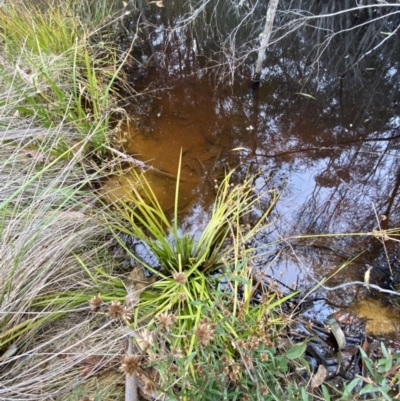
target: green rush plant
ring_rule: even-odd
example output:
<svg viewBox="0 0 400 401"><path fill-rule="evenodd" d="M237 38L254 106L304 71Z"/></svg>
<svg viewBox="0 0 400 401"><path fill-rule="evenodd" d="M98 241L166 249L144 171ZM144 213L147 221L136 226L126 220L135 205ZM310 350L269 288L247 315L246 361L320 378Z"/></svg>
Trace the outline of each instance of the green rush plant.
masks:
<svg viewBox="0 0 400 401"><path fill-rule="evenodd" d="M33 1L8 3L0 8L0 44L3 54L0 60L0 76L8 87L8 97L5 102L13 105L15 112L22 116L33 116L40 125L46 127L53 127L59 124L72 129L83 138L90 136L91 140L90 146L101 151L100 146L108 141L107 135L110 117L118 108L116 104L119 94L113 89L117 80L121 86L127 89L120 78L124 57L118 54L111 37L104 41L99 40L101 29L84 23L75 2L70 1L43 5ZM57 146L51 145L51 152L58 154L63 153L71 145L60 137ZM109 17L102 7L104 12L103 21ZM98 22L102 19L97 15Z"/></svg>
<svg viewBox="0 0 400 401"><path fill-rule="evenodd" d="M216 271L223 277L226 271L236 270L237 280L232 285L236 294L240 283L246 282L248 275L248 269L243 261L249 259L254 250L245 248L244 244L252 238L268 224L268 217L277 199L277 193L270 191L271 200L267 207L251 228L244 229L243 223L260 204L261 198L266 194L257 194L252 185L252 178L246 178L242 184L231 185L232 171L222 181L207 225L197 238L181 232L178 223L178 205L179 175L178 173L173 220L172 224L155 197L150 185L143 174L136 173L138 184L133 186L125 201L114 204L116 218L108 223L121 243L120 234L125 234L139 239L146 245L157 259L158 265L153 266L141 259L124 245L130 255L158 278L151 288L142 294L141 308L142 312L149 307L149 314L144 314L143 320L177 307L184 319L198 323L201 314L199 309L189 303L209 299L209 282L214 280ZM249 290L245 290L248 298Z"/></svg>
<svg viewBox="0 0 400 401"><path fill-rule="evenodd" d="M178 211L178 196L180 175L178 171L173 218L171 222L162 208L144 174L136 172L137 184L132 184L131 191L123 201L116 201L112 206L112 218L107 217L109 226L116 238L138 265L152 274L155 280L137 292L139 299L129 326L135 331L145 330L160 340L155 342L148 340L145 350L158 363L164 359L166 350L181 355L182 369L186 372L181 393L188 397L190 388L201 379L196 369L198 358L207 360L205 349L210 346L210 358L225 355L232 360L242 355L235 347L235 342L246 340L265 332L261 327L271 312L294 294L279 298L275 293L264 294L261 305L254 305L254 296L256 289L253 276L252 261L258 249L249 246L256 235L266 229L269 224L269 216L278 198L277 192L258 193L253 185L253 177L246 177L242 183L232 184L232 170L220 184L207 225L197 237L185 233L179 228ZM134 253L124 242L122 235L138 238L153 255L149 260L144 260ZM276 330L279 325L284 326L286 322L278 317L270 320L269 324ZM168 388L168 369L161 373ZM156 264L148 262L152 258L156 259ZM135 292L135 283L131 291ZM213 383L211 389L216 391Z"/></svg>

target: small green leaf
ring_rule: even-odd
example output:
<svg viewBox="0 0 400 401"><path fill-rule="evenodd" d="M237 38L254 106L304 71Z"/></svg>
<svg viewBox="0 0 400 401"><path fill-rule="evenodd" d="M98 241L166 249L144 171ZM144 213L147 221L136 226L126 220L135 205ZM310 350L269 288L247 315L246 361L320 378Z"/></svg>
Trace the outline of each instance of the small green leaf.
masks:
<svg viewBox="0 0 400 401"><path fill-rule="evenodd" d="M280 358L280 360L278 362L278 367L280 372L282 373L286 373L288 369L287 359L285 358Z"/></svg>
<svg viewBox="0 0 400 401"><path fill-rule="evenodd" d="M304 343L300 343L295 345L288 349L285 355L288 359L293 360L298 358L302 356L306 350L307 344L305 341Z"/></svg>
<svg viewBox="0 0 400 401"><path fill-rule="evenodd" d="M309 397L307 393L304 388L303 386L301 389L301 391L302 401L308 401L309 399Z"/></svg>
<svg viewBox="0 0 400 401"><path fill-rule="evenodd" d="M250 285L250 281L239 276L234 276L236 277L231 278L231 281L235 282L239 282L246 285Z"/></svg>
<svg viewBox="0 0 400 401"><path fill-rule="evenodd" d="M386 359L389 359L390 357L390 356L383 342L381 342L381 347L383 354Z"/></svg>
<svg viewBox="0 0 400 401"><path fill-rule="evenodd" d="M326 386L324 385L320 386L322 387L322 391L324 396L324 400L327 401L331 401L330 395L328 390Z"/></svg>
<svg viewBox="0 0 400 401"><path fill-rule="evenodd" d="M189 304L193 306L202 306L203 304L202 302L198 301L190 301Z"/></svg>
<svg viewBox="0 0 400 401"><path fill-rule="evenodd" d="M350 383L346 385L344 390L343 395L341 398L341 400L347 400L350 396L353 390L361 381L361 379L357 378L355 379L353 379Z"/></svg>
<svg viewBox="0 0 400 401"><path fill-rule="evenodd" d="M362 348L359 348L362 356L363 361L367 367L370 373L373 374L374 374L374 370L373 368L371 359L370 359Z"/></svg>
<svg viewBox="0 0 400 401"><path fill-rule="evenodd" d="M192 361L195 356L196 356L197 352L195 351L193 352L188 356L186 360L186 364L189 365Z"/></svg>
<svg viewBox="0 0 400 401"><path fill-rule="evenodd" d="M361 395L362 395L370 393L374 386L370 383L368 384L364 387L361 389L360 394Z"/></svg>

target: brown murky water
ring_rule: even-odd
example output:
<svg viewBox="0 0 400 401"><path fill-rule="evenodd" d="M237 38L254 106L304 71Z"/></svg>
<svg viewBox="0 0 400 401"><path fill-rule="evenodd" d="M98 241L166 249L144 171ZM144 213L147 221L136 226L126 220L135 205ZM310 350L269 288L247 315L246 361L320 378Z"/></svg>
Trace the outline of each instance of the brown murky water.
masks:
<svg viewBox="0 0 400 401"><path fill-rule="evenodd" d="M181 214L189 213L194 203L205 211L214 200L218 183L222 180L226 172L242 163L241 153L245 148L237 148L231 132L240 126L237 116L233 113L219 113L224 98L217 94L214 87L206 80L200 81L195 78L189 78L181 82L176 82L173 88L162 92L160 96L150 101L144 113L133 116L130 122L122 126L123 148L126 153L153 167L158 171L145 171L145 175L161 204L167 211L173 208L175 197L176 178L181 156L181 167L179 187L179 205ZM128 173L110 178L103 183L103 190L111 200L123 198L125 193L136 180L134 173ZM243 123L242 129L247 131Z"/></svg>
<svg viewBox="0 0 400 401"><path fill-rule="evenodd" d="M147 172L147 177L165 209L172 208L180 153L182 150L182 179L180 183L180 209L185 218L182 223L190 228L204 220L215 195L215 185L227 170L237 167L238 179L250 169L283 193L275 211L275 229L266 240L302 236L276 248L273 260L260 261L260 266L268 265L271 274L287 286L297 281L303 289L313 288L321 279L331 277L324 285L331 287L354 281L364 281L366 272L370 271L370 282L388 289L400 268L399 228L400 224L400 82L399 77L400 55L399 42L383 48L380 57L367 58L353 70L349 66L350 45L357 42L357 37L347 36L310 67L305 61L315 45L313 33L291 36L275 45L269 52L260 88L254 92L249 86L251 63L238 70L233 85L218 83L218 76L200 69L207 47L194 54L182 38L167 42L165 31L154 29L152 35L155 55L162 55L163 65L131 72L141 77L137 88L153 88L155 94L132 118L132 123L123 128L127 141L124 146L126 152L155 167L163 173ZM361 319L367 319L366 330L374 335L397 333L400 325L398 299L358 285L330 290L322 287L309 298L315 299L308 314L320 319L337 310L350 310ZM105 181L104 190L116 197L123 196L133 176L128 173ZM171 17L171 10L157 10L161 22ZM167 89L157 91L157 86Z"/></svg>

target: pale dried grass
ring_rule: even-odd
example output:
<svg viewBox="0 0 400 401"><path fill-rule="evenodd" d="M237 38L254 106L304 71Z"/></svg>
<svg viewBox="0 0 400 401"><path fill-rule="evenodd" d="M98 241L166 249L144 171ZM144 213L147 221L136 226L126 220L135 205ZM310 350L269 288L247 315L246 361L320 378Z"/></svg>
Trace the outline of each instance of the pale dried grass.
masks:
<svg viewBox="0 0 400 401"><path fill-rule="evenodd" d="M84 164L84 143L77 146L71 160L50 159L48 155L32 153L32 141L39 137L46 142L68 133L56 129L44 130L30 125L26 122L15 123L0 131L0 372L0 400L32 400L77 399L100 390L114 394L117 390L115 377L123 377L117 370L123 345L122 339L125 335L117 324L103 316L92 312L87 302L72 304L73 299L68 299L63 303L57 303L57 294L63 295L67 293L82 294L93 286L91 279L85 272L77 258L91 271L99 264L111 273L115 263L106 256L110 245L107 228L103 225L99 209L94 209L89 183L93 177L88 176ZM47 295L51 297L40 307L34 305L36 301Z"/></svg>

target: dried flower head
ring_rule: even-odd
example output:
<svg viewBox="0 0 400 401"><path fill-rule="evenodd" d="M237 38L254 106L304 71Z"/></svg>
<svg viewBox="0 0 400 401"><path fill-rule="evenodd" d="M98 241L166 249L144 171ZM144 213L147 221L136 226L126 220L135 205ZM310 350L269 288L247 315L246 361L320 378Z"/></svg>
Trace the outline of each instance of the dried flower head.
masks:
<svg viewBox="0 0 400 401"><path fill-rule="evenodd" d="M267 395L269 392L269 390L267 386L266 385L262 385L261 387L261 391L262 395Z"/></svg>
<svg viewBox="0 0 400 401"><path fill-rule="evenodd" d="M260 357L263 362L267 362L269 359L269 355L266 353L262 353L261 352Z"/></svg>
<svg viewBox="0 0 400 401"><path fill-rule="evenodd" d="M137 355L130 355L124 357L121 362L121 369L129 376L131 376L137 373L139 368L142 357Z"/></svg>
<svg viewBox="0 0 400 401"><path fill-rule="evenodd" d="M237 382L239 378L238 374L234 372L232 372L229 376L230 380L233 382Z"/></svg>
<svg viewBox="0 0 400 401"><path fill-rule="evenodd" d="M123 306L120 301L113 300L110 304L108 310L108 314L112 319L117 320L121 319L123 316L125 311Z"/></svg>
<svg viewBox="0 0 400 401"><path fill-rule="evenodd" d="M175 272L173 275L174 280L178 283L178 284L183 285L187 282L187 277L185 273L183 272Z"/></svg>
<svg viewBox="0 0 400 401"><path fill-rule="evenodd" d="M199 364L195 364L194 366L194 370L198 373L200 374L202 373L204 369L203 366Z"/></svg>
<svg viewBox="0 0 400 401"><path fill-rule="evenodd" d="M239 363L235 363L231 366L232 372L237 374L239 373L241 369L241 365Z"/></svg>
<svg viewBox="0 0 400 401"><path fill-rule="evenodd" d="M173 364L168 368L170 369L168 369L171 374L177 374L179 372L179 368L174 364Z"/></svg>
<svg viewBox="0 0 400 401"><path fill-rule="evenodd" d="M229 362L229 358L225 355L222 355L221 357L221 361L223 364L227 364Z"/></svg>
<svg viewBox="0 0 400 401"><path fill-rule="evenodd" d="M248 355L246 354L242 356L243 361L246 367L248 368L252 368L253 367L252 358Z"/></svg>
<svg viewBox="0 0 400 401"><path fill-rule="evenodd" d="M173 314L168 314L166 311L158 316L158 320L163 329L164 329L169 332L173 325L176 321L176 316Z"/></svg>
<svg viewBox="0 0 400 401"><path fill-rule="evenodd" d="M98 294L89 300L89 304L92 309L96 309L100 306L103 301L101 296L102 295Z"/></svg>
<svg viewBox="0 0 400 401"><path fill-rule="evenodd" d="M179 293L178 296L179 301L183 301L181 302L185 301L186 297L186 295L183 291L182 293Z"/></svg>
<svg viewBox="0 0 400 401"><path fill-rule="evenodd" d="M214 337L214 330L209 326L211 325L203 322L200 322L197 327L194 333L202 346L206 346Z"/></svg>
<svg viewBox="0 0 400 401"><path fill-rule="evenodd" d="M262 304L266 304L266 305L270 302L270 298L269 294L263 293L261 297L261 300Z"/></svg>
<svg viewBox="0 0 400 401"><path fill-rule="evenodd" d="M179 359L183 357L183 353L181 349L173 347L171 349L171 354L175 359Z"/></svg>
<svg viewBox="0 0 400 401"><path fill-rule="evenodd" d="M152 332L150 330L146 329L141 329L143 330L138 331L138 341L142 350L145 349L149 348L153 343L154 341L154 336Z"/></svg>

